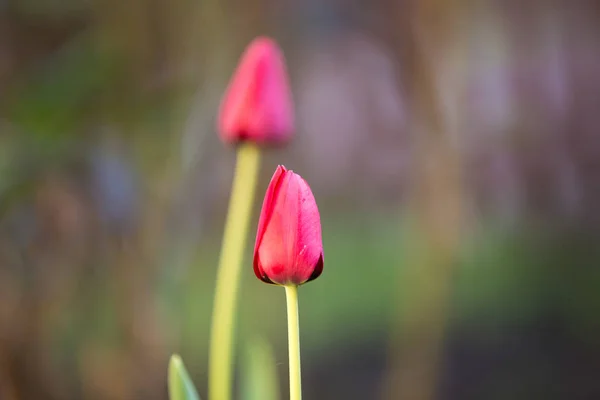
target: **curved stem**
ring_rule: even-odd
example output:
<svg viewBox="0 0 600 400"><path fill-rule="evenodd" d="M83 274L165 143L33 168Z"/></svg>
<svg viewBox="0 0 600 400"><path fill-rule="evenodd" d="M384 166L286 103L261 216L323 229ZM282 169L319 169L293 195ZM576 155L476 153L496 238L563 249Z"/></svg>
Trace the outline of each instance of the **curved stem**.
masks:
<svg viewBox="0 0 600 400"><path fill-rule="evenodd" d="M225 225L223 240L217 275L212 320L209 356L209 400L231 400L231 391L233 362L232 351L234 339L235 312L240 272L246 242L260 161L260 149L252 143L242 143L238 149L235 173L233 181L228 213Z"/></svg>
<svg viewBox="0 0 600 400"><path fill-rule="evenodd" d="M301 400L301 374L300 351L298 300L298 286L285 286L287 308L288 330L289 357L290 391L290 400Z"/></svg>

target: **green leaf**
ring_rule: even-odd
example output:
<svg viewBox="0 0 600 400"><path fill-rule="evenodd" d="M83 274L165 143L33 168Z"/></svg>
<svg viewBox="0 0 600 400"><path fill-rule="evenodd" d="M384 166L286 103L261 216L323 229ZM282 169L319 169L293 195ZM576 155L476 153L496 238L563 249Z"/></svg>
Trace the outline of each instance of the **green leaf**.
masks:
<svg viewBox="0 0 600 400"><path fill-rule="evenodd" d="M243 366L243 370L241 390L242 390L241 397L244 400L279 400L279 389L275 358L272 349L266 341L256 339L247 344L246 354Z"/></svg>
<svg viewBox="0 0 600 400"><path fill-rule="evenodd" d="M200 398L186 369L180 356L176 354L171 356L168 371L168 378L169 396L170 400L200 400Z"/></svg>

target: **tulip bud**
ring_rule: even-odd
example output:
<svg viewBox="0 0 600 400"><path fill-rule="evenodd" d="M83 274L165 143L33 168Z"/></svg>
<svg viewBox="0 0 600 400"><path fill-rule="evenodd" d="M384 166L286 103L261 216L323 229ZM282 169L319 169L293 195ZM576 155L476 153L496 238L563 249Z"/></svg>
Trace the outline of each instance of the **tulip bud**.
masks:
<svg viewBox="0 0 600 400"><path fill-rule="evenodd" d="M319 212L313 195L306 181L292 171L279 165L271 180L264 199L260 216L254 252L254 271L257 277L267 283L283 285L300 285L316 278L321 274L323 267L323 251L320 220Z"/></svg>
<svg viewBox="0 0 600 400"><path fill-rule="evenodd" d="M218 130L223 141L227 143L236 143L247 140L257 143L267 143L272 144L283 143L290 139L293 132L294 122L293 106L284 57L280 49L272 39L265 37L258 37L252 41L243 54L236 70L224 95L220 108L218 122Z"/></svg>

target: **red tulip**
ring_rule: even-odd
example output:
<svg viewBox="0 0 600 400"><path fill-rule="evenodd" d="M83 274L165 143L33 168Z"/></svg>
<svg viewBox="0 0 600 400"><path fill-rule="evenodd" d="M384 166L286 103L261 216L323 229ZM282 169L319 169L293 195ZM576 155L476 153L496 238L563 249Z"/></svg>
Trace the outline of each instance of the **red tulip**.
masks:
<svg viewBox="0 0 600 400"><path fill-rule="evenodd" d="M279 165L271 180L264 199L260 216L254 252L254 271L257 277L265 282L282 285L300 285L316 278L320 275L323 269L323 251L320 220L319 212L313 195L306 181L292 171Z"/></svg>
<svg viewBox="0 0 600 400"><path fill-rule="evenodd" d="M265 37L258 37L251 42L244 53L225 93L221 104L218 121L218 129L222 140L227 143L236 143L241 141L248 140L258 143L279 143L286 142L293 134L294 120L293 107L284 57L278 46L272 39Z"/></svg>

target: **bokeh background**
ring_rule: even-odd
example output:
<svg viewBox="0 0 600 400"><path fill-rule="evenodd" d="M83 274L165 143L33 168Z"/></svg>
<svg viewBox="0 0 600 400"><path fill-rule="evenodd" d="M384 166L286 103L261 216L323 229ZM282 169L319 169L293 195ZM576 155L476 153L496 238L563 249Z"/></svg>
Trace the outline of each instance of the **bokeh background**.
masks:
<svg viewBox="0 0 600 400"><path fill-rule="evenodd" d="M129 0L0 0L0 399L166 399L166 368L170 353L181 353L202 397L206 394L208 336L216 265L235 157L234 151L220 143L213 127L220 97L245 45L259 33L276 37L287 57L297 113L297 134L288 148L266 152L252 227L268 180L279 162L303 175L311 185L321 209L325 251L324 275L300 290L304 391L306 399L599 399L600 391L600 6L594 1L402 0ZM248 249L240 299L237 363L241 372L247 344L258 337L272 346L282 394L287 399L287 358L284 293L255 279Z"/></svg>

